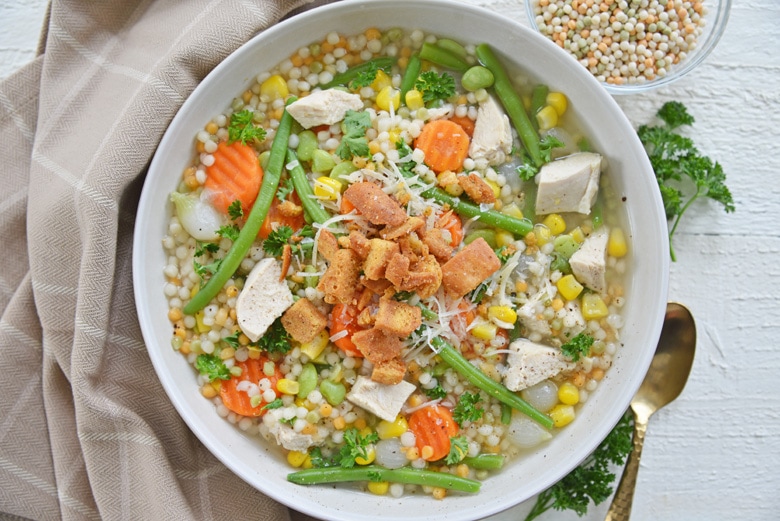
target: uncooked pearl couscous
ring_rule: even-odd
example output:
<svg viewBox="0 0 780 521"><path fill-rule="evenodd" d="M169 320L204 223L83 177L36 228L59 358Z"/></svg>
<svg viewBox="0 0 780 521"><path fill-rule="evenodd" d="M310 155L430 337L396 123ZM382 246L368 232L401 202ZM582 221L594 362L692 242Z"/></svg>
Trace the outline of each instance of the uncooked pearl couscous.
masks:
<svg viewBox="0 0 780 521"><path fill-rule="evenodd" d="M530 0L532 4L533 22L540 31L573 56L600 81L616 85L642 84L666 76L694 50L704 29L706 9L706 0Z"/></svg>
<svg viewBox="0 0 780 521"><path fill-rule="evenodd" d="M248 71L254 82L238 94L193 137L192 159L171 197L174 209L162 242L168 261L163 268L172 346L192 364L197 384L192 389L214 404L214 421L227 421L246 434L264 438L291 465L288 480L303 485L337 482L377 495L427 494L435 498L478 492L481 481L509 461L541 446L568 426L608 373L619 344L630 233L623 231L622 202L611 190L606 159L592 149L568 110L567 96L509 67L486 45L468 45L420 31L370 28L353 36L333 32L297 50L270 71Z"/></svg>

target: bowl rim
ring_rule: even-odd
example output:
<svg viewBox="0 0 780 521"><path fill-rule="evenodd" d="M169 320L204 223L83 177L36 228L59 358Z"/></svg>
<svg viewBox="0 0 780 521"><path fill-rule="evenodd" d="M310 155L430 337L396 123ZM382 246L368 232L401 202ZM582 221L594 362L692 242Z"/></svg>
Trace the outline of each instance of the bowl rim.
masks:
<svg viewBox="0 0 780 521"><path fill-rule="evenodd" d="M150 164L139 203L133 245L134 290L139 321L150 358L165 391L180 416L195 435L223 464L249 484L275 500L310 515L334 520L355 519L366 521L375 519L378 511L393 519L386 505L402 502L414 506L399 519L426 519L427 496L408 496L390 501L354 491L347 492L348 498L360 504L359 510L344 510L347 502L342 488L313 490L290 484L282 479L280 483L270 481L261 470L231 452L246 440L232 438L228 444L212 438L209 424L215 420L236 431L235 427L213 413L213 405L197 393L196 399L204 403L202 408L173 381L172 366L178 370L187 359L176 352L177 360L172 360L166 338L159 336L159 321L168 319L152 314L154 299L165 299L161 289L151 296L152 286L161 280L162 265L149 266L150 259L162 248L157 240L149 241L149 231L162 229L162 223L151 222L155 207L149 206L159 199L160 182L165 173L165 163L171 161L165 152L175 143L189 112L200 105L199 96L218 83L221 76L231 71L235 64L257 52L256 48L274 41L292 27L309 24L326 15L347 17L365 13L419 8L423 12L436 11L444 14L457 7L457 16L470 16L517 32L526 40L558 59L570 57L539 33L491 10L450 0L345 0L311 9L280 22L252 38L215 67L191 93L169 125ZM649 366L660 331L667 298L669 258L668 243L656 245L656 255L653 259L637 258L645 270L653 262L652 272L660 277L655 281L656 299L655 306L645 307L643 313L652 318L647 327L642 329L644 350L633 361L637 369L620 388L624 394L612 400L613 406L608 412L595 417L595 426L587 443L581 441L566 453L565 472L548 473L525 488L530 491L522 499L528 499L550 486L594 450L623 414ZM487 494L484 490L473 501L456 496L448 497L444 503L436 502L437 518L460 521L484 517L517 505L521 500L504 495L486 504ZM600 83L584 69L579 72L569 71L580 82L591 83L592 95L615 114L615 124L625 134L634 133L634 137L623 135L618 142L636 145L638 139L621 109L605 91L594 88ZM647 205L648 215L638 216L629 229L636 229L637 222L650 223L658 236L666 237L659 228L666 229L660 197L656 190L649 193L653 204ZM258 459L268 453L273 460L280 460L256 435L256 440L246 443L256 449ZM647 156L635 157L637 170L651 171ZM572 431L561 431L555 438L576 440ZM198 417L197 410L211 407L211 416L205 419ZM651 180L646 175L638 180L649 190ZM230 103L231 94L223 97L222 110ZM335 496L343 503L335 506L329 505ZM459 507L461 511L446 510L445 505ZM500 479L506 470L487 481ZM175 180L164 186L174 189ZM316 33L324 36L329 27ZM251 71L255 75L260 69L259 65ZM617 357L626 356L621 349ZM216 112L209 112L206 121ZM235 436L247 437L238 431Z"/></svg>
<svg viewBox="0 0 780 521"><path fill-rule="evenodd" d="M718 4L714 11L714 18L708 19L705 28L704 40L697 47L684 63L674 67L673 72L645 83L616 85L603 82L597 82L612 95L626 95L646 92L672 84L687 75L705 61L717 46L727 27L731 9L732 0L713 0ZM535 21L534 5L540 0L524 0L527 23L533 31L542 35Z"/></svg>

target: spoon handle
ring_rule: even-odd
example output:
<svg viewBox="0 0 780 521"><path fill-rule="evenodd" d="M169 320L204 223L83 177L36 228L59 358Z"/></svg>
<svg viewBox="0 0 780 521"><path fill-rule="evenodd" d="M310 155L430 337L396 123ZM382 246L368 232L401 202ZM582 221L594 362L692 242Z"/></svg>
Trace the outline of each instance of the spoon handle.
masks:
<svg viewBox="0 0 780 521"><path fill-rule="evenodd" d="M631 513L634 494L645 435L647 428L647 418L639 418L635 415L633 441L633 447L628 457L626 466L623 473L616 492L605 519L605 521L628 521Z"/></svg>

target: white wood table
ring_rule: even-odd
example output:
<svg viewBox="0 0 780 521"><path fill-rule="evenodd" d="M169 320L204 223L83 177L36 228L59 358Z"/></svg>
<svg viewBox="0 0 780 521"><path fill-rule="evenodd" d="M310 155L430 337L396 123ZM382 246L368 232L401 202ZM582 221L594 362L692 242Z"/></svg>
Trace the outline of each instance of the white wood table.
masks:
<svg viewBox="0 0 780 521"><path fill-rule="evenodd" d="M639 475L632 520L780 520L780 312L780 183L780 37L776 29L780 21L780 0L734 0L728 26L719 46L698 69L675 84L650 93L616 98L635 126L652 122L655 112L666 100L682 101L697 120L689 133L702 152L722 164L736 203L736 213L726 214L718 204L703 201L693 206L677 231L674 244L678 259L671 267L669 298L689 306L698 323L697 352L689 383L678 400L651 418ZM0 77L6 76L33 58L47 2L42 0L0 4ZM522 0L468 0L528 24ZM602 503L581 519L571 512L549 512L541 518L548 520L603 520L609 504ZM521 521L530 505L522 505L493 519Z"/></svg>

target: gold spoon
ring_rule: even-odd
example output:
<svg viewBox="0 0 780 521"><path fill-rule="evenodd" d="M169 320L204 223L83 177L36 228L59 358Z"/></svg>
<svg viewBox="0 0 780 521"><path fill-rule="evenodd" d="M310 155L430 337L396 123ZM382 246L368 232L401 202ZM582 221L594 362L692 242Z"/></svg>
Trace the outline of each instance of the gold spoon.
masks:
<svg viewBox="0 0 780 521"><path fill-rule="evenodd" d="M633 450L628 457L627 463L605 521L627 521L630 516L643 445L649 419L652 414L678 397L687 381L694 358L696 339L695 322L689 310L681 304L668 303L661 334L653 360L646 376L630 405L634 418Z"/></svg>

